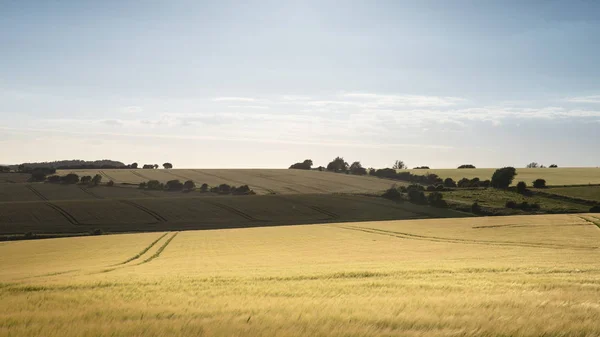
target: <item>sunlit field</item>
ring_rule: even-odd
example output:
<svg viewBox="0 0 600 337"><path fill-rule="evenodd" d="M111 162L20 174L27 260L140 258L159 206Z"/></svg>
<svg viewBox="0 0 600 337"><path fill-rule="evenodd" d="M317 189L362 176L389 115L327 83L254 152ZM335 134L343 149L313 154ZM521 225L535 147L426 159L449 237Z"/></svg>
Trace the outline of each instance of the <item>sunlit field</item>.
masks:
<svg viewBox="0 0 600 337"><path fill-rule="evenodd" d="M258 336L269 335L292 336L598 336L600 329L600 265L598 257L600 242L600 217L589 214L363 222L236 229L129 234L0 243L0 336Z"/></svg>

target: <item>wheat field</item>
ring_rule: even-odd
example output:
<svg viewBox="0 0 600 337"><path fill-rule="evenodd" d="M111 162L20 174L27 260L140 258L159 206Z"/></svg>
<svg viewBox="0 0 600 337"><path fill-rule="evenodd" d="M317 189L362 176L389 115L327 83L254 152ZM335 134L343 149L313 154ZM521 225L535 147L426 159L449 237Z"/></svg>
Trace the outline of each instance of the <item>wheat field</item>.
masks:
<svg viewBox="0 0 600 337"><path fill-rule="evenodd" d="M600 332L600 264L598 256L600 218L591 214L361 222L333 224L115 235L0 243L0 336L372 336L598 336Z"/></svg>

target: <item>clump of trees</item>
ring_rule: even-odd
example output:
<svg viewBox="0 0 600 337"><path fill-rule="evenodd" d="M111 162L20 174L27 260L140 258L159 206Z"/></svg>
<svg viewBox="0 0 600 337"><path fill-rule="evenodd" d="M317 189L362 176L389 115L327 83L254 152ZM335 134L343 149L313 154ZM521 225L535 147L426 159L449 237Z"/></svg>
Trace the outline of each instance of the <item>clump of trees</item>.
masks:
<svg viewBox="0 0 600 337"><path fill-rule="evenodd" d="M168 163L164 163L163 166L164 169L172 169L173 167L173 165L172 164L167 162Z"/></svg>
<svg viewBox="0 0 600 337"><path fill-rule="evenodd" d="M533 183L533 187L536 188L545 188L546 186L546 180L542 179L536 179Z"/></svg>
<svg viewBox="0 0 600 337"><path fill-rule="evenodd" d="M521 181L517 183L516 188L517 192L521 194L524 194L527 190L527 186L525 182Z"/></svg>
<svg viewBox="0 0 600 337"><path fill-rule="evenodd" d="M486 188L491 186L491 180L488 180L482 181L477 177L471 179L465 178L463 178L456 183L457 187L462 188L471 188L484 187Z"/></svg>
<svg viewBox="0 0 600 337"><path fill-rule="evenodd" d="M402 161L400 160L396 160L392 168L393 169L398 170L403 169L407 169L407 165Z"/></svg>
<svg viewBox="0 0 600 337"><path fill-rule="evenodd" d="M157 180L151 180L147 182L142 182L137 186L141 189L176 192L190 192L196 189L196 184L193 180L188 180L182 183L180 180L170 180L163 184ZM210 192L220 194L245 195L252 195L256 193L247 185L244 185L237 187L226 184L221 184L210 188L208 184L203 183L199 189L201 192L205 193Z"/></svg>
<svg viewBox="0 0 600 337"><path fill-rule="evenodd" d="M520 209L526 211L534 210L538 210L540 209L540 205L538 203L534 203L530 204L526 201L524 201L520 203L518 203L514 201L507 201L505 205L506 208L515 209Z"/></svg>
<svg viewBox="0 0 600 337"><path fill-rule="evenodd" d="M474 165L470 164L463 164L458 167L458 169L475 169L476 167Z"/></svg>
<svg viewBox="0 0 600 337"><path fill-rule="evenodd" d="M516 175L516 169L513 167L504 167L495 171L492 177L491 182L491 186L495 188L499 188L506 189L511 185Z"/></svg>
<svg viewBox="0 0 600 337"><path fill-rule="evenodd" d="M555 164L552 164L548 167L551 168L557 168L559 167Z"/></svg>
<svg viewBox="0 0 600 337"><path fill-rule="evenodd" d="M326 170L338 173L343 173L347 172L349 168L349 164L341 157L337 157L327 165Z"/></svg>
<svg viewBox="0 0 600 337"><path fill-rule="evenodd" d="M11 168L7 166L0 166L0 173L6 173L11 172Z"/></svg>
<svg viewBox="0 0 600 337"><path fill-rule="evenodd" d="M143 169L158 169L159 166L156 164L144 164L142 168Z"/></svg>
<svg viewBox="0 0 600 337"><path fill-rule="evenodd" d="M528 164L527 163L526 168L538 168L539 166L540 165L536 162L532 162Z"/></svg>
<svg viewBox="0 0 600 337"><path fill-rule="evenodd" d="M430 169L430 167L428 166L419 166L417 167L412 168L414 169Z"/></svg>
<svg viewBox="0 0 600 337"><path fill-rule="evenodd" d="M352 163L349 168L349 173L355 175L365 175L367 174L367 170L363 167L359 161L356 161Z"/></svg>
<svg viewBox="0 0 600 337"><path fill-rule="evenodd" d="M313 165L313 161L311 159L307 159L302 162L296 163L290 166L289 169L294 169L309 170L311 169Z"/></svg>
<svg viewBox="0 0 600 337"><path fill-rule="evenodd" d="M436 185L443 184L444 181L438 176L436 174L420 175L416 175L409 172L398 172L394 169L388 168L376 170L371 170L370 175L382 178L390 179L395 180L407 181L413 183L428 185Z"/></svg>

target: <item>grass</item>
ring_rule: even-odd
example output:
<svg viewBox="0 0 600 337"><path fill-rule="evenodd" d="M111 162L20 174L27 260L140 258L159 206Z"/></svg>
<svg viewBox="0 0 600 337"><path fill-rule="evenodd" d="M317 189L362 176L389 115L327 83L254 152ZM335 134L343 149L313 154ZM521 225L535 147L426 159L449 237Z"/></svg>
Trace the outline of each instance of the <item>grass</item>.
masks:
<svg viewBox="0 0 600 337"><path fill-rule="evenodd" d="M579 186L575 187L556 187L545 189L539 189L539 191L568 197L573 198L595 201L600 203L600 186Z"/></svg>
<svg viewBox="0 0 600 337"><path fill-rule="evenodd" d="M140 261L157 256L143 265L129 264L109 272L102 271L137 254L163 234L135 234L20 242L0 245L0 336L216 336L244 335L323 336L596 336L600 328L600 265L597 256L600 228L576 215L540 215L481 218L390 221L182 232L163 237L159 255L154 248L141 254Z"/></svg>
<svg viewBox="0 0 600 337"><path fill-rule="evenodd" d="M517 174L512 185L516 185L520 181L524 181L530 186L535 179L541 178L546 180L548 186L555 185L577 185L600 184L600 168L593 168L588 168L537 168L533 169L523 168L517 168ZM451 178L457 181L463 178L467 178L471 179L477 177L483 180L490 179L496 169L492 168L481 168L477 169L428 169L407 170L415 174L423 175L430 173L436 174L443 178Z"/></svg>

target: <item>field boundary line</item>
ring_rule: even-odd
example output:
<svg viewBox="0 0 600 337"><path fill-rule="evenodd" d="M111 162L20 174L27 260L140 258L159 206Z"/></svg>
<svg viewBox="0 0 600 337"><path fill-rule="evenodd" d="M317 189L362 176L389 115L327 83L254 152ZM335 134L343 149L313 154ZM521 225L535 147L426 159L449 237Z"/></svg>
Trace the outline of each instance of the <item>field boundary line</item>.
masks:
<svg viewBox="0 0 600 337"><path fill-rule="evenodd" d="M161 236L151 243L141 251L139 253L123 262L113 265L111 265L111 267L124 265L132 261L139 259L143 255L161 240L170 233L167 232Z"/></svg>
<svg viewBox="0 0 600 337"><path fill-rule="evenodd" d="M233 179L227 179L221 176L215 174L204 172L200 170L196 169L191 170L193 171L202 174L203 174L227 181L230 181L236 183L236 184L247 185L251 187L259 188L268 192L273 195L278 194L273 190L259 185L253 184L249 184L245 182L239 180ZM250 174L249 175L257 177L254 175Z"/></svg>
<svg viewBox="0 0 600 337"><path fill-rule="evenodd" d="M243 211L233 207L213 201L206 200L202 200L202 201L212 205L231 212L236 214L246 219L251 221L262 222L267 222L267 220L264 220L258 219L249 214L248 214Z"/></svg>
<svg viewBox="0 0 600 337"><path fill-rule="evenodd" d="M40 192L31 185L27 185L26 188L30 190L32 192L42 200L47 201L49 201L50 200L46 197Z"/></svg>
<svg viewBox="0 0 600 337"><path fill-rule="evenodd" d="M162 222L168 222L168 220L164 217L158 213L146 207L134 202L130 200L121 199L120 202L125 204L136 208L146 213L156 219L157 221Z"/></svg>
<svg viewBox="0 0 600 337"><path fill-rule="evenodd" d="M572 246L553 244L524 243L504 241L473 240L437 237L390 231L370 228L355 226L338 226L341 228L365 232L375 234L384 235L406 239L419 240L447 243L472 244L492 245L501 246L511 246L537 248L558 249L578 249L591 250L599 248L597 247L592 247Z"/></svg>
<svg viewBox="0 0 600 337"><path fill-rule="evenodd" d="M79 190L80 189L87 194L97 199L105 199L102 197L97 195L88 189L82 186L78 186Z"/></svg>
<svg viewBox="0 0 600 337"><path fill-rule="evenodd" d="M71 214L67 211L61 207L57 205L47 201L46 205L52 208L57 211L64 217L72 224L76 226L78 226L83 225Z"/></svg>
<svg viewBox="0 0 600 337"><path fill-rule="evenodd" d="M150 262L155 259L158 258L170 243L179 233L180 232L176 232L168 239L166 241L154 254L137 265L145 264L146 263Z"/></svg>

